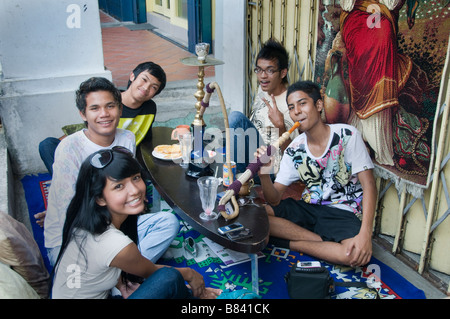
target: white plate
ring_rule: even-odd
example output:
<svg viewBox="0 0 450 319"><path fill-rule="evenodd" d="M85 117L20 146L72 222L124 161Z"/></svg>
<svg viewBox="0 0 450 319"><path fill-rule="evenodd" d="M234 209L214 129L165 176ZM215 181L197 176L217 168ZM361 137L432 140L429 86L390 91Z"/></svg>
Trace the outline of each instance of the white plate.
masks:
<svg viewBox="0 0 450 319"><path fill-rule="evenodd" d="M152 155L157 158L162 160L171 161L181 159L182 157L181 155L176 157L170 157L170 155L161 153L155 149L152 151Z"/></svg>
<svg viewBox="0 0 450 319"><path fill-rule="evenodd" d="M176 157L171 158L164 154L154 151L153 150L152 154L154 157L162 160L170 161L177 160L182 158L182 156Z"/></svg>

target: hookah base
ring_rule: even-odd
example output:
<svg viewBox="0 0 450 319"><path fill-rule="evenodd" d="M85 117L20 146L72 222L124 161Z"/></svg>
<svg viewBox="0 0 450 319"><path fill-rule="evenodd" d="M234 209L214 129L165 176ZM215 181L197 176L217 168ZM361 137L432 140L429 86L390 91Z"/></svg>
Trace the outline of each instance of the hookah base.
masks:
<svg viewBox="0 0 450 319"><path fill-rule="evenodd" d="M189 163L188 169L186 171L186 175L195 178L199 178L205 176L213 176L214 172L210 165L205 163L198 164L196 163Z"/></svg>

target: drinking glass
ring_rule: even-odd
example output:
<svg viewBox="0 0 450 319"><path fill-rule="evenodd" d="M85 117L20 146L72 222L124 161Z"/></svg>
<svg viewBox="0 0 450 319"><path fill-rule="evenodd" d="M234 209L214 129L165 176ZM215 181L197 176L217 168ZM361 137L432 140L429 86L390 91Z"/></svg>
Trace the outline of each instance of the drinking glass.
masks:
<svg viewBox="0 0 450 319"><path fill-rule="evenodd" d="M181 163L180 161L180 166L185 168L188 167L190 160L190 154L191 156L193 138L191 134L192 133L184 133L186 134L178 135L178 137L180 144L182 159Z"/></svg>
<svg viewBox="0 0 450 319"><path fill-rule="evenodd" d="M214 220L218 218L218 214L213 211L215 205L217 193L217 188L219 184L219 179L211 176L203 176L205 177L200 177L197 181L199 188L200 192L200 196L202 207L204 211L200 214L200 218L204 220Z"/></svg>

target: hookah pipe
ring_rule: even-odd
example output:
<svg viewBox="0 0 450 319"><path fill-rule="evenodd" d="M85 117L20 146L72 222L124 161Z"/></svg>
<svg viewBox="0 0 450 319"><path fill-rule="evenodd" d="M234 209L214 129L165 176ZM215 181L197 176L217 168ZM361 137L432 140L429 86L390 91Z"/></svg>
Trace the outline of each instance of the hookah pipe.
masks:
<svg viewBox="0 0 450 319"><path fill-rule="evenodd" d="M230 169L229 170L229 177L231 182L234 178L231 168L231 162L230 140L231 142L230 135L228 117L224 101L219 85L215 82L211 82L206 85L206 92L204 97L201 102L200 115L202 117L206 109L209 105L210 98L215 89L217 89L217 91L222 111L224 117L224 121L226 132L226 163ZM221 212L222 216L226 219L231 219L238 215L239 211L239 206L235 197L233 193L232 195L228 197L227 202L231 199L233 205L234 211L233 215L228 215L225 211Z"/></svg>
<svg viewBox="0 0 450 319"><path fill-rule="evenodd" d="M235 218L239 213L239 206L234 194L238 194L241 186L251 178L256 175L263 164L259 158L255 158L247 167L246 171L238 179L233 181L219 202L218 209L222 216L227 220ZM224 122L226 130L226 164L231 168L231 163L230 139L229 123L224 101L220 88L216 82L212 82L206 85L206 93L201 103L200 116L202 116L209 105L210 98L215 89L217 90L224 118ZM287 140L292 132L300 126L300 122L296 122L290 130L282 134L274 144L268 147L266 153L269 157L275 152L277 148ZM231 199L233 206L233 212L227 213L225 206ZM229 173L230 180L234 179L231 169L230 168Z"/></svg>
<svg viewBox="0 0 450 319"><path fill-rule="evenodd" d="M245 172L236 180L230 185L224 195L219 202L218 209L222 216L226 219L232 219L236 217L239 212L239 208L235 209L237 205L234 204L236 201L234 194L238 194L240 189L243 184L247 182L250 178L256 175L261 167L264 163L261 162L260 158L256 157L247 167ZM266 153L269 157L275 153L276 149L288 139L290 135L294 130L300 126L300 122L296 122L293 126L289 131L283 133L273 145L269 145L267 149ZM230 214L228 214L224 205L231 199L233 203L234 211ZM229 153L227 148L227 155ZM228 141L228 135L227 137L227 143Z"/></svg>

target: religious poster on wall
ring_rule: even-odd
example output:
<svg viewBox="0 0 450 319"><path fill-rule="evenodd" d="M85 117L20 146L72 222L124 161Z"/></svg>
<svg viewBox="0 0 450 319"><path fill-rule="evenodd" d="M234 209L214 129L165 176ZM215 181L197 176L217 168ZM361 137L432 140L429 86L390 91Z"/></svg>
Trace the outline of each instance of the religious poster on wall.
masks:
<svg viewBox="0 0 450 319"><path fill-rule="evenodd" d="M444 102L439 102L441 80L448 52L448 47L450 24L450 0L320 0L320 6L315 73L315 81L321 85L325 108L323 118L329 123L347 123L357 127L362 134L376 167L377 175L395 181L398 189L405 187L408 192L419 197L430 182L430 173L434 149L432 145L436 130L436 115Z"/></svg>

